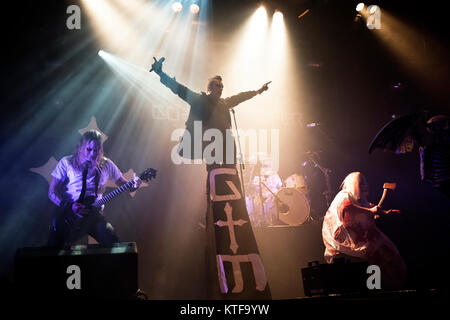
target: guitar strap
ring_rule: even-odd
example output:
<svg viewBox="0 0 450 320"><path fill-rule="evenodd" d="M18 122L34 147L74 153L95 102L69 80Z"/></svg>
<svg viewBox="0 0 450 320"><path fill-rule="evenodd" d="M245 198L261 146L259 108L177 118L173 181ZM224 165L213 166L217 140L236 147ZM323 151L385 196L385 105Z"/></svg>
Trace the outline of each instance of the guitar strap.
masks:
<svg viewBox="0 0 450 320"><path fill-rule="evenodd" d="M87 164L83 171L83 175L82 188L80 195L80 196L77 202L82 203L84 200L85 195L87 186L87 179L88 167ZM95 172L95 179L94 177L95 185L95 198L97 198L98 194L98 188L100 177L99 170L96 169Z"/></svg>
<svg viewBox="0 0 450 320"><path fill-rule="evenodd" d="M77 202L80 203L82 203L84 200L86 189L86 184L88 169L88 165L86 164L82 174L82 189L79 198Z"/></svg>

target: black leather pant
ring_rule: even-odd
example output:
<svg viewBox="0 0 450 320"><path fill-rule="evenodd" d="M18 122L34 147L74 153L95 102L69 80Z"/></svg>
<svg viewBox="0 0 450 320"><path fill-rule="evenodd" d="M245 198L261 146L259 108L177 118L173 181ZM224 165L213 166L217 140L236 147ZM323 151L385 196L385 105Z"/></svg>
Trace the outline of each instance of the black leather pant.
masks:
<svg viewBox="0 0 450 320"><path fill-rule="evenodd" d="M120 241L112 226L100 212L92 211L74 225L65 221L62 219L54 219L50 228L50 233L48 241L48 246L57 247L62 247L69 246L82 237L86 235L92 236L99 244L105 245L109 245Z"/></svg>

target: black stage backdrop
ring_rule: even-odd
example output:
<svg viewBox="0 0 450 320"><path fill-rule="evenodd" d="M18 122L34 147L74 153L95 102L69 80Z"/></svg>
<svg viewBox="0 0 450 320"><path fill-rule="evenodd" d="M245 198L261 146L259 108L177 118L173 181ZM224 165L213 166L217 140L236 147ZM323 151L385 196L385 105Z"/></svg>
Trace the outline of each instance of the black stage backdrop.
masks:
<svg viewBox="0 0 450 320"><path fill-rule="evenodd" d="M0 129L0 276L3 282L12 281L13 259L17 248L45 245L54 206L47 198L49 173L59 159L72 152L83 128L95 126L109 138L104 141L105 155L113 160L124 173L140 172L149 166L158 170L158 177L131 197L124 195L108 206L105 212L122 241L136 241L139 253L139 286L152 299L208 299L209 272L205 263L207 202L205 196L206 171L204 165L175 165L171 160L173 130L184 127L188 105L180 105L184 114L169 114L169 108L158 109L151 99L145 103L136 103L138 94L119 78L97 55L99 48L87 18L80 32L68 31L65 24L67 6L81 1L18 1L16 1L2 6L1 30L3 43L0 105L2 113ZM336 194L342 180L350 171L364 172L369 182L372 202L379 200L384 182L398 182L398 188L385 202L386 207L401 209L402 214L377 221L378 226L394 241L407 263L411 285L436 285L446 274L444 270L435 271L435 266L449 260L448 236L450 230L449 199L420 180L418 151L400 156L378 151L369 156L367 152L370 141L393 114L401 115L428 109L432 114L449 113L449 49L446 10L436 10L429 1L426 7L404 1L384 1L379 4L425 34L418 42L416 53L427 58L428 82L425 89L422 76L412 75L374 35L354 23L354 3L339 1L304 1L301 5L317 4L303 20L285 15L293 41L293 52L300 65L290 74L298 76L309 96L309 101L300 101L292 108L304 111L301 122L292 122L280 127L280 176L283 180L294 173L304 173L308 178L314 227L277 229L255 228L256 244L251 242L252 249L258 247L273 298L292 298L301 294L300 270L308 261L320 259L323 252L320 234L321 219L326 209L323 174L314 166L302 166L307 150L319 151L321 165L331 170L331 189ZM213 1L214 22L226 33L230 23L231 4L254 5L246 1ZM237 254L246 247L239 239L240 229L251 226L235 226ZM227 255L234 255L228 239L221 247ZM226 207L218 202L221 219L226 222ZM215 225L217 231L229 237L229 228ZM228 290L235 288L234 280L227 276ZM311 128L303 125L320 121L321 126ZM225 274L230 273L229 263L224 261ZM292 12L301 11L304 7L293 6ZM259 283L254 283L243 288L256 288ZM434 59L434 52L445 58ZM402 86L393 88L400 81Z"/></svg>

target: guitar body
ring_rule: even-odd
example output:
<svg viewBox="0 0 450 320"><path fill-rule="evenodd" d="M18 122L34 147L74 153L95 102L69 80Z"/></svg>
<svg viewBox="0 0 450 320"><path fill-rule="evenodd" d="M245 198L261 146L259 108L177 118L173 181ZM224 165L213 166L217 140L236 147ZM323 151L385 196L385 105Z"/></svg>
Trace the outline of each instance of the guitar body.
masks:
<svg viewBox="0 0 450 320"><path fill-rule="evenodd" d="M90 211L80 217L75 214L72 210L72 206L68 206L64 208L61 208L56 217L53 224L56 229L64 229L67 231L74 230L78 230L86 223L90 216L94 215L95 213L99 213L99 208L92 206L95 201L95 196L89 196L81 203Z"/></svg>
<svg viewBox="0 0 450 320"><path fill-rule="evenodd" d="M96 196L87 196L82 203L89 210L86 214L78 216L72 211L72 206L68 206L60 209L53 220L52 223L54 231L57 231L66 234L76 234L82 231L87 231L93 221L99 218L99 212L102 206L119 195L123 192L132 189L135 181L131 180L106 195L105 195L100 199L96 201ZM138 179L142 181L148 181L156 177L156 169L149 168L142 172Z"/></svg>

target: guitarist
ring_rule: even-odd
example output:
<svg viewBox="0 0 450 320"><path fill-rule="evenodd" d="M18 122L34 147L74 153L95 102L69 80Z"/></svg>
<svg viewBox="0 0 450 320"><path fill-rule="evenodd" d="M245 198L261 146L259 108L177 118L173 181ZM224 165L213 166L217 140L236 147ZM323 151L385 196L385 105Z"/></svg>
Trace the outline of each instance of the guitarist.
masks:
<svg viewBox="0 0 450 320"><path fill-rule="evenodd" d="M376 227L374 219L374 214L389 213L379 207L368 202L368 185L364 176L359 172L351 172L344 180L342 184L342 189L336 196L328 209L323 221L322 234L325 247L325 251L324 256L327 263L332 263L335 258L340 256L348 257L355 260L362 260L380 267L383 281L383 287L399 287L404 283L406 268L403 260L396 247L388 237Z"/></svg>
<svg viewBox="0 0 450 320"><path fill-rule="evenodd" d="M60 208L59 214L55 216L50 227L50 233L48 241L49 246L63 247L71 244L83 236L88 234L101 244L107 245L120 241L112 226L99 211L91 210L87 204L101 198L106 182L110 179L120 186L127 182L114 162L103 156L101 134L95 129L84 133L79 141L73 154L62 158L52 173L53 178L50 185L48 195L50 200ZM142 181L135 178L131 192L137 189Z"/></svg>

